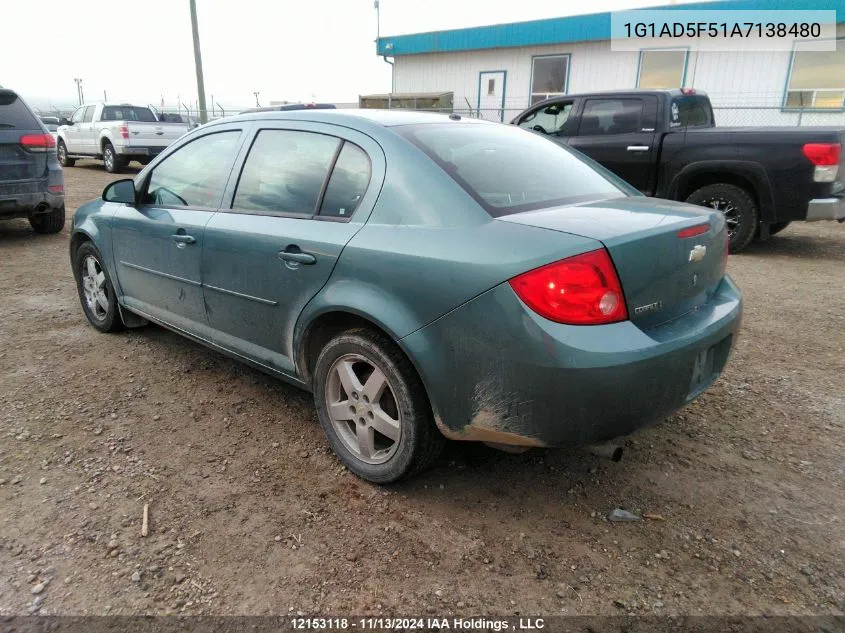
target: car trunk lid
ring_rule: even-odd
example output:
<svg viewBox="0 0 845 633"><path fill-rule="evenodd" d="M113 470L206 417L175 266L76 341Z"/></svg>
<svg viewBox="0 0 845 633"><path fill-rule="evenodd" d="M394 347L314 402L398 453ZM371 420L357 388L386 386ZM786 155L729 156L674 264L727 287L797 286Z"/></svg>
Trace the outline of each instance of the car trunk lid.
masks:
<svg viewBox="0 0 845 633"><path fill-rule="evenodd" d="M585 204L551 208L503 216L499 220L524 224L600 240L610 253L622 285L630 320L645 329L667 322L703 305L715 291L722 278L727 239L727 232L723 216L718 212L683 204L643 197L628 197Z"/></svg>

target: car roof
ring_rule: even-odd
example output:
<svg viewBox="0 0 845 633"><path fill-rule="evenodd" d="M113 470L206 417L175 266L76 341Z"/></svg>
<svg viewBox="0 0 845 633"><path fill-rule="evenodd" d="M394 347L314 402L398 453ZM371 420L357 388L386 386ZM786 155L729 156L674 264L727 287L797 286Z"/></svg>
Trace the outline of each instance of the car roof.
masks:
<svg viewBox="0 0 845 633"><path fill-rule="evenodd" d="M346 109L306 109L300 110L245 113L215 121L215 125L241 121L266 120L279 120L306 121L328 123L339 125L354 125L369 124L381 127L391 127L405 125L440 123L445 123L457 121L476 123L490 123L479 119L452 114L436 113L412 110Z"/></svg>

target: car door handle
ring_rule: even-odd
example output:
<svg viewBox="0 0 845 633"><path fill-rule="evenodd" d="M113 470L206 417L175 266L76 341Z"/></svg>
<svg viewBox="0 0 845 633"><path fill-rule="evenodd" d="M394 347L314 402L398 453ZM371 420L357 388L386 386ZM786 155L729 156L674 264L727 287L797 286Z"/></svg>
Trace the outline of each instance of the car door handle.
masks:
<svg viewBox="0 0 845 633"><path fill-rule="evenodd" d="M312 254L300 251L297 247L296 251L289 247L290 248L278 253L278 257L282 260L287 262L306 265L312 265L316 263L316 259Z"/></svg>
<svg viewBox="0 0 845 633"><path fill-rule="evenodd" d="M630 145L632 146L627 146L627 151L630 152L645 152L649 151L650 147L646 145Z"/></svg>
<svg viewBox="0 0 845 633"><path fill-rule="evenodd" d="M171 236L171 239L179 245L192 244L196 243L196 239L192 236L184 234L175 234Z"/></svg>

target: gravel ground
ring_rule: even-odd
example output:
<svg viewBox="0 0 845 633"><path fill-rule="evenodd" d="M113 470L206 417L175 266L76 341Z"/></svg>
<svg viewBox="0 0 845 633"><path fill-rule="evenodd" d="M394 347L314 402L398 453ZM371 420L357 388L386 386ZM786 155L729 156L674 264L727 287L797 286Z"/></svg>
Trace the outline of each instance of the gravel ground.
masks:
<svg viewBox="0 0 845 633"><path fill-rule="evenodd" d="M743 330L725 374L707 394L662 424L627 439L625 459L615 464L572 450L538 450L515 456L466 445L452 444L435 468L409 482L386 489L367 484L344 470L328 450L308 395L155 326L117 335L100 335L83 319L68 262L68 233L37 237L23 220L0 225L0 614L277 614L372 615L689 614L841 614L845 609L844 453L845 419L845 297L839 277L845 260L845 224L794 225L772 240L730 258L729 270L747 297ZM65 171L70 211L114 180L99 164L83 161ZM616 507L654 519L611 523L606 517ZM150 536L139 536L143 504L150 504Z"/></svg>

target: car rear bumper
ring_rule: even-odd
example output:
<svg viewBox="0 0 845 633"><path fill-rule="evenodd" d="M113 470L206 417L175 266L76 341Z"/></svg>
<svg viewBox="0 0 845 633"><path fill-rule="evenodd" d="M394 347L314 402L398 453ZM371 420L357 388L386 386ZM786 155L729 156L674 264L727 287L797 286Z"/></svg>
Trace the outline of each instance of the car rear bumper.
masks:
<svg viewBox="0 0 845 633"><path fill-rule="evenodd" d="M427 389L439 429L449 438L531 446L586 444L610 440L663 419L700 394L715 381L724 367L741 322L741 294L727 276L713 297L699 310L644 332L630 321L602 326L569 326L551 322L531 312L515 295L508 284L502 284L400 341L416 366Z"/></svg>
<svg viewBox="0 0 845 633"><path fill-rule="evenodd" d="M53 193L48 190L48 180L45 178L35 182L0 184L0 218L26 217L34 213L47 211L58 208L64 205L64 193Z"/></svg>
<svg viewBox="0 0 845 633"><path fill-rule="evenodd" d="M116 149L118 154L126 156L144 156L153 157L164 151L165 147L137 146L124 146Z"/></svg>
<svg viewBox="0 0 845 633"><path fill-rule="evenodd" d="M808 208L806 221L836 220L841 222L845 220L845 196L827 198L813 199L808 203Z"/></svg>

